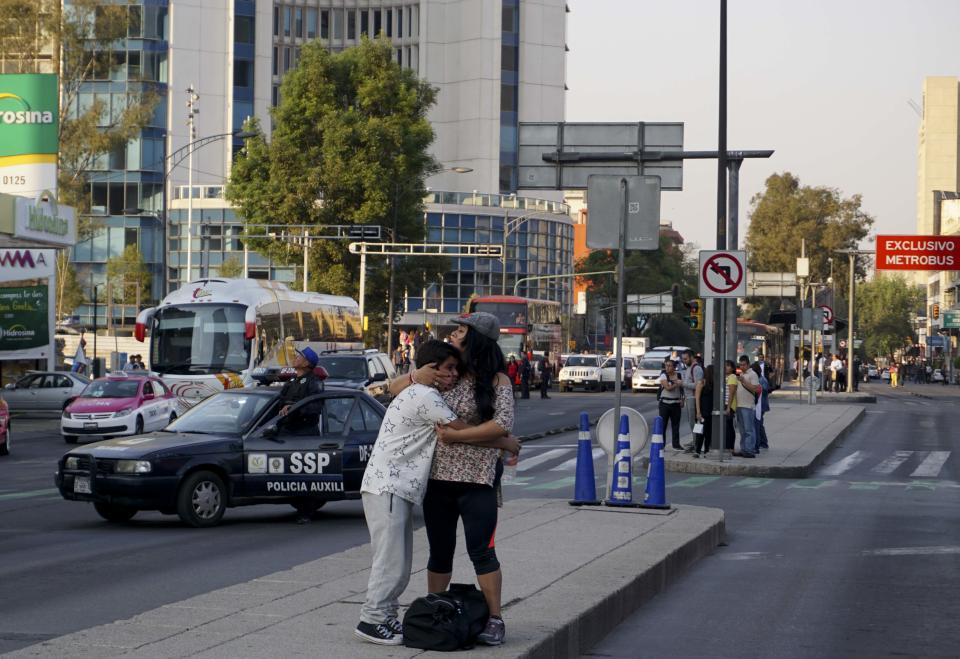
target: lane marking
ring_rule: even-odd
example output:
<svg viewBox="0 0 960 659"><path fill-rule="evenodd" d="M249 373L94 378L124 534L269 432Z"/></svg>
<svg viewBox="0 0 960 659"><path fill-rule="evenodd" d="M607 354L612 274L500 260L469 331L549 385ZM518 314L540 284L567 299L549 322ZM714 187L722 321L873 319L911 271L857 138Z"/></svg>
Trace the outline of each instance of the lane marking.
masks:
<svg viewBox="0 0 960 659"><path fill-rule="evenodd" d="M925 547L912 547L886 548L860 551L862 556L904 556L927 555L953 555L960 554L960 546L927 546Z"/></svg>
<svg viewBox="0 0 960 659"><path fill-rule="evenodd" d="M575 477L571 476L572 477L566 477L547 482L529 486L526 490L551 490L560 489L566 487L572 487L575 482Z"/></svg>
<svg viewBox="0 0 960 659"><path fill-rule="evenodd" d="M5 494L0 495L0 501L8 500L29 498L47 496L53 494L59 494L59 490L55 488L45 489Z"/></svg>
<svg viewBox="0 0 960 659"><path fill-rule="evenodd" d="M823 475L832 476L838 476L848 471L868 457L868 453L863 451L858 450L839 461L827 467L819 472Z"/></svg>
<svg viewBox="0 0 960 659"><path fill-rule="evenodd" d="M939 473L951 454L951 451L931 451L929 454L921 463L910 475L911 477L934 478L938 477Z"/></svg>
<svg viewBox="0 0 960 659"><path fill-rule="evenodd" d="M731 484L730 487L738 487L755 489L766 486L773 482L772 478L747 477Z"/></svg>
<svg viewBox="0 0 960 659"><path fill-rule="evenodd" d="M810 480L796 482L789 485L787 489L818 489L832 486L840 482L836 480L826 480L808 479Z"/></svg>
<svg viewBox="0 0 960 659"><path fill-rule="evenodd" d="M696 488L713 482L721 478L720 476L696 476L692 477L689 477L683 480L667 484L668 487L677 487Z"/></svg>
<svg viewBox="0 0 960 659"><path fill-rule="evenodd" d="M541 454L527 460L521 459L517 467L517 471L526 471L545 462L552 460L565 455L569 452L569 449L554 449Z"/></svg>
<svg viewBox="0 0 960 659"><path fill-rule="evenodd" d="M569 459L550 469L551 472L560 472L569 471L576 468L577 458L575 455L573 458ZM594 448L592 451L592 457L594 461L601 457L605 456L605 451L601 448Z"/></svg>
<svg viewBox="0 0 960 659"><path fill-rule="evenodd" d="M522 451L539 450L544 450L562 448L570 449L571 448L578 448L578 444L541 444L531 443L527 444L525 443Z"/></svg>
<svg viewBox="0 0 960 659"><path fill-rule="evenodd" d="M890 474L912 457L914 451L897 451L870 471L879 474Z"/></svg>

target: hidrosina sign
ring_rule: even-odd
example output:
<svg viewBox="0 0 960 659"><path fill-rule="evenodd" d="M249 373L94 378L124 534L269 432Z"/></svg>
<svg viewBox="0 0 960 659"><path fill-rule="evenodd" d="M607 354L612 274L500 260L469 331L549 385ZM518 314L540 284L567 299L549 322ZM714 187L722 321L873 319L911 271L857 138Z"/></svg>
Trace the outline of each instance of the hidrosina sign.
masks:
<svg viewBox="0 0 960 659"><path fill-rule="evenodd" d="M879 235L877 239L876 268L882 270L937 271L944 270L960 270L960 236Z"/></svg>
<svg viewBox="0 0 960 659"><path fill-rule="evenodd" d="M52 74L2 74L0 78L0 191L33 198L42 190L56 191L58 140L59 101L57 76Z"/></svg>

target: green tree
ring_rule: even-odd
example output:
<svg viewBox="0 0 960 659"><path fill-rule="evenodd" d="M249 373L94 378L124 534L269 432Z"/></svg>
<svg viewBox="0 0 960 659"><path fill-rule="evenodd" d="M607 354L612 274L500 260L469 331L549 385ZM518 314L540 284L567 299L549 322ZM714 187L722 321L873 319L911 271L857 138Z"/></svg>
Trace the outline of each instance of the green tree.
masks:
<svg viewBox="0 0 960 659"><path fill-rule="evenodd" d="M894 352L908 343L916 343L916 338L911 321L912 314L923 308L925 301L925 293L922 287L911 284L901 274L879 276L859 286L855 298L855 328L858 336L863 339L863 350L868 357L886 356L892 358Z"/></svg>
<svg viewBox="0 0 960 659"><path fill-rule="evenodd" d="M111 292L112 302L127 305L143 304L149 299L152 277L140 251L135 245L128 245L122 254L107 260L107 282Z"/></svg>
<svg viewBox="0 0 960 659"><path fill-rule="evenodd" d="M628 251L625 260L628 275L625 284L626 294L654 294L671 291L674 285L678 285L678 297L674 301L674 314L654 314L649 318L643 334L649 337L653 344L682 344L699 347L702 343L702 337L693 332L681 318L686 312L681 302L697 297L695 253L687 246L679 247L668 238L660 236L660 250L642 251ZM610 275L584 276L588 289L588 297L592 309L607 309L600 312L613 322L617 285L614 277ZM596 250L576 263L576 272L588 272L616 270L617 252L610 250ZM628 314L625 319L625 331L635 333L637 314Z"/></svg>
<svg viewBox="0 0 960 659"><path fill-rule="evenodd" d="M59 323L67 315L84 301L84 292L77 278L76 271L69 259L69 250L62 250L57 253L56 270L57 275L56 286L56 318Z"/></svg>
<svg viewBox="0 0 960 659"><path fill-rule="evenodd" d="M407 243L424 239L423 208L426 176L439 167L426 150L435 136L426 114L435 101L436 90L393 61L389 42L364 38L358 46L333 55L317 41L304 45L298 67L286 75L280 90L281 102L273 111L274 127L270 142L262 137L250 138L234 163L226 195L240 211L250 236L263 235L267 226L275 233L281 225L379 225L396 229L396 239ZM357 297L359 257L348 252L345 241L313 240L310 247L310 287L314 290ZM397 298L405 288L419 289L425 280L446 269L445 258L405 258L395 268ZM368 271L366 310L373 315L385 316L390 267L374 261ZM281 241L249 238L250 246L286 263L299 263L303 257L302 246ZM246 129L257 130L257 121L248 122Z"/></svg>
<svg viewBox="0 0 960 659"><path fill-rule="evenodd" d="M226 278L238 278L243 276L243 264L237 257L229 257L223 261L219 269L219 276Z"/></svg>
<svg viewBox="0 0 960 659"><path fill-rule="evenodd" d="M122 154L128 144L147 124L159 99L155 83L134 80L125 85L122 94L112 90L113 107L101 97L84 106L79 103L81 86L92 80L108 80L116 61L114 50L118 45L122 49L130 27L139 27L139 15L125 4L106 3L101 0L72 0L61 5L60 0L0 0L0 57L8 71L14 68L21 73L53 72L59 75L61 90L59 125L58 197L60 202L75 207L79 215L78 233L81 240L89 237L98 227L87 214L90 207L88 175L98 162L112 154Z"/></svg>

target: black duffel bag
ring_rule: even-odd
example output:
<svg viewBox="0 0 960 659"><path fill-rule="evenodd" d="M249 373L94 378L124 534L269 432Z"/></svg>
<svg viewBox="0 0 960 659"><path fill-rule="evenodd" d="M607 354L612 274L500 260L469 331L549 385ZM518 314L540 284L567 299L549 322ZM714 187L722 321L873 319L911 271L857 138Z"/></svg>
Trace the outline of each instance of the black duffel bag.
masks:
<svg viewBox="0 0 960 659"><path fill-rule="evenodd" d="M451 584L448 591L441 593L433 593L413 601L404 616L403 623L404 644L408 647L436 651L452 651L471 648L486 625L490 613L482 592L471 584Z"/></svg>

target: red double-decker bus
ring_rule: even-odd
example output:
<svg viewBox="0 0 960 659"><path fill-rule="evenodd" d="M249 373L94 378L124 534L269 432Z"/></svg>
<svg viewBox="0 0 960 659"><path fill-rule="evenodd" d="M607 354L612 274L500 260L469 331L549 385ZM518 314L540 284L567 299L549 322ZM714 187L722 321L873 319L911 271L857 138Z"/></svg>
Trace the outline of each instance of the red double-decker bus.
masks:
<svg viewBox="0 0 960 659"><path fill-rule="evenodd" d="M500 345L505 357L518 357L525 352L531 352L540 355L549 350L553 361L558 359L562 350L561 313L560 302L511 296L475 296L467 303L467 312L487 312L497 317L500 325Z"/></svg>

